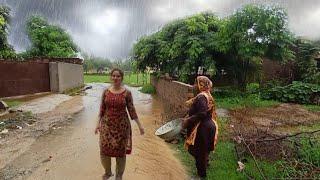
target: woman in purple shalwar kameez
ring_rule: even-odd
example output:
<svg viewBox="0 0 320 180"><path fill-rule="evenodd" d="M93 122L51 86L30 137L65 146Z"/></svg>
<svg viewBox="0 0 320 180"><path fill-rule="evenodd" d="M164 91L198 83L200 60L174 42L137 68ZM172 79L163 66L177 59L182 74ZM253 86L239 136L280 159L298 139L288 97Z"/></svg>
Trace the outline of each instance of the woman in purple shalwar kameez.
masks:
<svg viewBox="0 0 320 180"><path fill-rule="evenodd" d="M203 76L198 76L195 82L194 88L199 92L196 97L186 102L191 105L189 111L189 117L184 120L183 125L187 130L187 137L185 142L185 146L190 154L195 158L198 176L202 178L206 178L206 170L208 165L208 161L209 153L214 150L217 141L218 127L216 122L217 118L215 110L215 103L213 98L210 93L212 86L212 82L207 77Z"/></svg>

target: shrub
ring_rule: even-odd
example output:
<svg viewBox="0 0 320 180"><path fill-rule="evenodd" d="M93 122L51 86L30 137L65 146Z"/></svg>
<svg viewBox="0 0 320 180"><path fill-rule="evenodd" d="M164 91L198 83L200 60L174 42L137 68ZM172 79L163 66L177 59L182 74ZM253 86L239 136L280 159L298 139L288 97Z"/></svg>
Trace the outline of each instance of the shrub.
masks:
<svg viewBox="0 0 320 180"><path fill-rule="evenodd" d="M254 94L259 92L260 85L257 83L249 83L251 84L247 84L246 91L246 92L250 94Z"/></svg>
<svg viewBox="0 0 320 180"><path fill-rule="evenodd" d="M150 84L147 84L143 86L140 91L143 93L150 94L155 94L156 93L156 89Z"/></svg>
<svg viewBox="0 0 320 180"><path fill-rule="evenodd" d="M277 86L270 89L263 90L262 93L262 97L265 99L271 99L283 102L295 103L306 104L319 104L320 92L320 86L316 84L305 83L296 81L293 82L293 83L286 86Z"/></svg>

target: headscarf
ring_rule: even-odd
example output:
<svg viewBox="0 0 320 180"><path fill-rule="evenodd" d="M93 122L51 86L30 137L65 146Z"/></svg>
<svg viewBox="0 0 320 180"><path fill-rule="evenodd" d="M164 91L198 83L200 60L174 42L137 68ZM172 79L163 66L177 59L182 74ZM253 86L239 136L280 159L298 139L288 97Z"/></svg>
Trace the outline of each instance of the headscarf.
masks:
<svg viewBox="0 0 320 180"><path fill-rule="evenodd" d="M216 127L216 131L215 134L214 139L211 139L214 141L213 146L211 148L213 151L217 142L218 132L217 115L215 110L215 103L214 99L211 94L212 86L212 82L208 77L204 76L199 76L196 78L196 82L200 93L197 94L197 96L187 101L187 105L191 105L196 98L200 95L204 95L206 97L208 105L208 111L212 112L211 116L213 116L211 118ZM195 141L195 139L198 127L200 125L200 121L193 129L191 133L187 138L185 142L185 146L188 150L188 148L190 145L194 145Z"/></svg>

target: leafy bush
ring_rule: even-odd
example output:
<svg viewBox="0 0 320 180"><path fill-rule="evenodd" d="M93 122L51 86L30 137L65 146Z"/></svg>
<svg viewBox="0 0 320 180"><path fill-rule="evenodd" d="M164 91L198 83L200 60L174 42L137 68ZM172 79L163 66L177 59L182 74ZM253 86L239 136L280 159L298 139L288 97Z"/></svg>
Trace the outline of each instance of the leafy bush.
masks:
<svg viewBox="0 0 320 180"><path fill-rule="evenodd" d="M262 93L262 98L267 99L271 99L283 102L297 103L304 104L319 104L320 89L320 85L314 84L306 83L295 81L293 83L286 86L277 86L270 89L263 90Z"/></svg>
<svg viewBox="0 0 320 180"><path fill-rule="evenodd" d="M260 92L259 91L260 85L257 83L249 83L251 84L247 84L246 91L247 93L252 94Z"/></svg>
<svg viewBox="0 0 320 180"><path fill-rule="evenodd" d="M140 91L143 93L150 94L155 94L156 93L156 89L150 84L145 84L147 85L144 85Z"/></svg>

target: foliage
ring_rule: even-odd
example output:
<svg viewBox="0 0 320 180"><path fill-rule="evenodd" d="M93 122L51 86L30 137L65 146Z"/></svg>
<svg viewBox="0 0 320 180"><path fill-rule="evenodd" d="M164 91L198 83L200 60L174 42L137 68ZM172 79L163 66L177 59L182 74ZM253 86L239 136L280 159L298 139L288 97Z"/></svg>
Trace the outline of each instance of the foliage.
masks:
<svg viewBox="0 0 320 180"><path fill-rule="evenodd" d="M50 25L44 18L37 16L33 16L28 20L26 29L28 36L31 42L31 48L24 53L24 57L35 57L33 56L42 57L76 57L77 49L76 45L73 42L71 38L64 29L56 25Z"/></svg>
<svg viewBox="0 0 320 180"><path fill-rule="evenodd" d="M186 81L189 74L196 74L199 66L203 66L208 73L214 75L216 70L215 65L214 58L218 57L221 53L217 52L213 47L212 39L214 35L219 29L220 19L211 13L204 13L177 20L166 25L159 31L149 36L143 37L134 45L133 52L133 56L137 63L137 69L144 70L148 67L156 71L159 71L180 77L180 80Z"/></svg>
<svg viewBox="0 0 320 180"><path fill-rule="evenodd" d="M265 99L271 99L283 102L297 103L302 104L315 104L319 103L320 89L320 85L313 84L294 81L293 83L286 86L278 86L268 89L263 90L262 97Z"/></svg>
<svg viewBox="0 0 320 180"><path fill-rule="evenodd" d="M144 85L143 85L140 91L143 93L150 94L155 94L156 93L156 89L150 84L146 84Z"/></svg>
<svg viewBox="0 0 320 180"><path fill-rule="evenodd" d="M291 143L292 148L294 151L295 157L279 163L280 169L283 173L281 178L290 179L303 179L307 178L314 179L318 179L320 178L320 174L317 170L320 166L320 145L319 136L315 135L315 137L303 137L299 139L292 140L292 145Z"/></svg>
<svg viewBox="0 0 320 180"><path fill-rule="evenodd" d="M12 46L10 45L9 44L7 39L8 31L8 27L10 20L10 8L3 6L0 5L0 59L12 59L16 58L16 55Z"/></svg>
<svg viewBox="0 0 320 180"><path fill-rule="evenodd" d="M111 69L116 67L119 68L124 71L136 71L135 64L137 62L135 62L130 59L117 59L112 62L111 61L110 59L106 58L97 57L93 56L84 55L84 65L83 63L84 71L87 73L95 71L98 73L100 73L104 71L105 70L107 71Z"/></svg>
<svg viewBox="0 0 320 180"><path fill-rule="evenodd" d="M260 85L257 83L249 83L248 85L247 83L246 91L247 93L252 94L259 93L260 89Z"/></svg>
<svg viewBox="0 0 320 180"><path fill-rule="evenodd" d="M244 90L250 74L254 74L258 72L261 66L263 57L268 57L275 60L284 61L293 59L294 55L290 48L292 44L292 38L287 25L287 15L283 9L279 8L268 7L248 5L231 16L224 20L223 26L219 32L217 39L217 48L228 55L229 66L232 70L233 75L238 81L240 87Z"/></svg>
<svg viewBox="0 0 320 180"><path fill-rule="evenodd" d="M238 80L238 84L241 89L245 90L246 84L250 76L258 74L261 66L263 57L267 57L281 61L293 59L294 55L289 47L292 45L292 38L287 26L287 15L283 9L259 6L248 5L238 11L232 15L221 20L213 14L208 12L177 20L166 25L160 31L148 36L142 38L134 45L133 52L133 57L137 61L139 69L144 69L150 67L157 71L178 76L182 81L187 82L188 75L193 74L197 74L198 67L204 67L206 73L212 76L216 74L223 69L230 75Z"/></svg>
<svg viewBox="0 0 320 180"><path fill-rule="evenodd" d="M98 74L99 72L99 70L110 69L112 68L112 63L109 59L96 57L92 56L85 56L84 62L83 64L84 70L87 74L89 70L91 73L94 69Z"/></svg>
<svg viewBox="0 0 320 180"><path fill-rule="evenodd" d="M296 74L295 80L299 81L303 81L309 83L319 84L320 86L320 72L317 68L315 63L314 58L320 51L320 46L313 42L305 40L299 39L297 39L295 44L296 54L296 62L297 66L295 74Z"/></svg>

